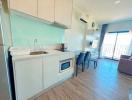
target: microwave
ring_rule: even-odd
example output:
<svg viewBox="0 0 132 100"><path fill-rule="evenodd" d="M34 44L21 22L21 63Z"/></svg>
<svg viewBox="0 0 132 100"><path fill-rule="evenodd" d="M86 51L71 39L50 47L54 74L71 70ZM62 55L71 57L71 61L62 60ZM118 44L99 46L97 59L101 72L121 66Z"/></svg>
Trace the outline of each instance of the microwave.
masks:
<svg viewBox="0 0 132 100"><path fill-rule="evenodd" d="M60 70L59 71L60 73L65 71L69 69L73 66L73 60L71 59L68 59L60 61L60 67L59 65L60 69L59 67Z"/></svg>

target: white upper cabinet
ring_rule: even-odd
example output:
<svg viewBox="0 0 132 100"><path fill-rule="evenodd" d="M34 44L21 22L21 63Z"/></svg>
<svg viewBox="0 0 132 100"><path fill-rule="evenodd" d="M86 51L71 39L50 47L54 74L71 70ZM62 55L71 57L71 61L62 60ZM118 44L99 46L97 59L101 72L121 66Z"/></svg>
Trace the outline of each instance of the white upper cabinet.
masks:
<svg viewBox="0 0 132 100"><path fill-rule="evenodd" d="M70 0L55 0L55 23L56 23L66 26L67 28L71 27L72 17L72 6L73 8L72 3L74 1Z"/></svg>
<svg viewBox="0 0 132 100"><path fill-rule="evenodd" d="M39 1L35 0L10 0L10 8L24 13L31 15L36 17L37 15L37 2Z"/></svg>
<svg viewBox="0 0 132 100"><path fill-rule="evenodd" d="M54 22L54 0L38 0L38 17L45 20L50 22Z"/></svg>
<svg viewBox="0 0 132 100"><path fill-rule="evenodd" d="M57 24L60 26L63 26L65 28L69 28L71 27L72 17L72 4L73 0L10 0L10 8L15 10L18 11L34 16L49 22Z"/></svg>

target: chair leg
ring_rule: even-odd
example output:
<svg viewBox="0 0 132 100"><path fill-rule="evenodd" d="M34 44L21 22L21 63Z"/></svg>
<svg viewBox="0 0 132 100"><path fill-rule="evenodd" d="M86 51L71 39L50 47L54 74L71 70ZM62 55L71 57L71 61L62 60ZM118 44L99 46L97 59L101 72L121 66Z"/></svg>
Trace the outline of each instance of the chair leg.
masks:
<svg viewBox="0 0 132 100"><path fill-rule="evenodd" d="M78 74L78 65L76 65L76 78Z"/></svg>
<svg viewBox="0 0 132 100"><path fill-rule="evenodd" d="M85 63L83 63L83 73L85 69Z"/></svg>
<svg viewBox="0 0 132 100"><path fill-rule="evenodd" d="M82 72L84 72L84 64L82 62Z"/></svg>
<svg viewBox="0 0 132 100"><path fill-rule="evenodd" d="M94 61L94 69L98 68L97 67L97 61Z"/></svg>
<svg viewBox="0 0 132 100"><path fill-rule="evenodd" d="M90 61L88 61L88 65L87 67L88 69L90 65Z"/></svg>
<svg viewBox="0 0 132 100"><path fill-rule="evenodd" d="M87 67L88 69L90 65L90 61L88 61L88 65Z"/></svg>
<svg viewBox="0 0 132 100"><path fill-rule="evenodd" d="M97 60L96 63L96 69L98 65L98 64Z"/></svg>
<svg viewBox="0 0 132 100"><path fill-rule="evenodd" d="M94 61L94 70L96 67L96 61Z"/></svg>
<svg viewBox="0 0 132 100"><path fill-rule="evenodd" d="M85 62L84 65L84 69L86 65L86 64Z"/></svg>

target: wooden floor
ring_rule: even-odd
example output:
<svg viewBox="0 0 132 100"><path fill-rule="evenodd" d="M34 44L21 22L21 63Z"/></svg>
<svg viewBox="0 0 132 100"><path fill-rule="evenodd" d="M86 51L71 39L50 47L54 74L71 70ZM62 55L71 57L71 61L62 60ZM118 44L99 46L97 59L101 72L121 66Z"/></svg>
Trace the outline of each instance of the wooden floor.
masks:
<svg viewBox="0 0 132 100"><path fill-rule="evenodd" d="M86 71L82 73L79 73L78 77L73 78L65 82L61 85L50 90L36 99L37 100L128 100L128 92L131 87L132 89L132 77L122 74L118 73L117 68L118 63L114 61L108 60L100 60L98 64L98 65L97 69L94 70L92 66Z"/></svg>

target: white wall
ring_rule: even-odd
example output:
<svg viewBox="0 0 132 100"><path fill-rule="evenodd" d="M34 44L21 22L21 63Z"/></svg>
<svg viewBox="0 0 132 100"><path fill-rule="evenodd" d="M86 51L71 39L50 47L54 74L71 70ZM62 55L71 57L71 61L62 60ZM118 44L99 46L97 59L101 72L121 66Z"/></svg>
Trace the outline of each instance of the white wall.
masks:
<svg viewBox="0 0 132 100"><path fill-rule="evenodd" d="M1 33L5 33L3 35L4 39L3 37L4 41L4 45L9 46L7 47L12 46L12 37L10 23L9 12L7 8L6 3L6 1L2 3L4 4L2 5L6 5L4 7L6 8L4 8L2 7L0 14L1 12L1 21L3 28L2 26L2 30L3 32Z"/></svg>
<svg viewBox="0 0 132 100"><path fill-rule="evenodd" d="M99 30L95 32L89 32L86 36L86 40L88 45L86 46L86 50L90 48L91 48L89 44L90 41L94 41L93 42L97 41L97 47L94 49L98 49L99 39L100 39L100 35L101 31L100 33L101 30Z"/></svg>
<svg viewBox="0 0 132 100"><path fill-rule="evenodd" d="M68 49L68 50L73 51L81 51L83 48L83 40L85 32L85 28L86 26L85 27L86 24L80 21L81 11L77 10L79 9L74 8L73 13L72 21L72 25L71 29L69 29L65 30L65 39L64 40L67 45Z"/></svg>
<svg viewBox="0 0 132 100"><path fill-rule="evenodd" d="M127 20L129 21L125 21L117 22L109 24L107 31L108 32L121 31L132 30L132 20Z"/></svg>

